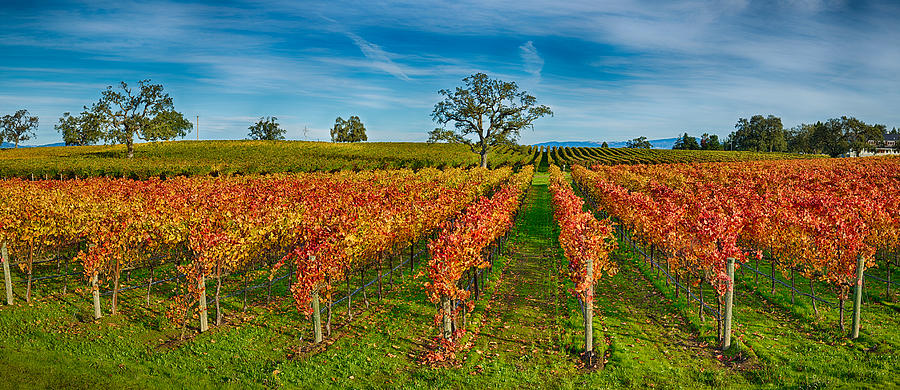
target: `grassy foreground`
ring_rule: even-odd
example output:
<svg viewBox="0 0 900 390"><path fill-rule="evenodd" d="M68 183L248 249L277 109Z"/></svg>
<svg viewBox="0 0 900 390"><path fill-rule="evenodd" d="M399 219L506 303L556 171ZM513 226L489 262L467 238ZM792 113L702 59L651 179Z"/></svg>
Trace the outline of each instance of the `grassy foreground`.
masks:
<svg viewBox="0 0 900 390"><path fill-rule="evenodd" d="M0 309L0 388L240 388L273 387L326 388L464 388L481 387L584 388L808 388L896 386L900 368L893 342L879 342L879 335L895 333L897 326L889 307L872 310L876 317L864 317L864 324L882 323L862 340L854 343L823 330L829 323L810 323L804 315L786 309L780 300L755 291L745 278L736 298L736 337L754 352L749 359L735 363L723 360L710 340L715 326L699 321L691 305L678 299L625 245L613 256L621 268L616 276L602 279L596 289L595 349L605 360L604 368L584 369L578 358L582 343L580 308L571 293L552 215L546 175L537 175L503 254L488 277L486 293L466 320L468 332L454 360L437 367L420 362L438 332L432 320L436 310L422 291L423 277L411 278L407 269L380 301L371 289L368 294L370 307L355 298L352 321L346 316L346 306L337 306L333 333L321 347L310 347L311 325L294 310L282 283L273 287L273 302L266 308L264 291L256 291L245 314L235 300L228 305L226 324L201 335L189 328L186 340L179 340L180 332L159 317L168 296L163 287L154 293L151 306L145 309L141 291L123 297L122 315L89 321L87 293L73 283L65 296L42 294L30 306L19 299L16 305Z"/></svg>

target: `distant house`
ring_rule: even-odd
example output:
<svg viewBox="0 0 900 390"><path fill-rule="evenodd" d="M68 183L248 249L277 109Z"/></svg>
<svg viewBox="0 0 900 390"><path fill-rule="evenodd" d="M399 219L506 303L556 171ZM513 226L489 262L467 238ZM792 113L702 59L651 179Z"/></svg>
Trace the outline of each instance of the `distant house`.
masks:
<svg viewBox="0 0 900 390"><path fill-rule="evenodd" d="M875 147L875 153L868 152L864 153L866 155L896 154L900 153L900 151L896 148L900 146L900 134L885 134L883 142L877 142L873 140L869 140L868 144Z"/></svg>

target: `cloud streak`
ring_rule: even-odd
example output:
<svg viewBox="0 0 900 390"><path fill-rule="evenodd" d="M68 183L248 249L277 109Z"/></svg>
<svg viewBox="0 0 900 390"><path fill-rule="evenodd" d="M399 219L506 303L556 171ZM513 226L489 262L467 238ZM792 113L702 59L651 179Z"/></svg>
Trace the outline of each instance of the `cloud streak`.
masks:
<svg viewBox="0 0 900 390"><path fill-rule="evenodd" d="M365 57L371 60L373 67L398 78L402 80L409 81L410 79L406 73L396 64L391 59L392 55L377 45L367 41L355 34L351 33L346 34L359 48Z"/></svg>
<svg viewBox="0 0 900 390"><path fill-rule="evenodd" d="M520 55L524 64L524 70L537 79L541 79L541 71L544 65L544 59L539 54L532 41L528 41L519 47L520 51Z"/></svg>

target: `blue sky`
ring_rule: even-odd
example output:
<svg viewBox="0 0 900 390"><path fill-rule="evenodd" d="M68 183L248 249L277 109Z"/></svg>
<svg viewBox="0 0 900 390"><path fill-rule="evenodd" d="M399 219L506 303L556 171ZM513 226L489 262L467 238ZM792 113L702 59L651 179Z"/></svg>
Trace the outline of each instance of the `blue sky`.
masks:
<svg viewBox="0 0 900 390"><path fill-rule="evenodd" d="M457 87L463 77L479 71L514 82L552 108L556 116L537 121L535 129L522 132L523 144L554 140L625 140L641 135L667 139L683 132L728 134L738 118L760 113L779 115L787 127L848 114L868 122L900 127L900 6L898 2L792 1L588 1L584 2L482 1L318 2L272 1L175 2L171 1L2 2L0 15L0 114L25 108L42 118L37 138L26 144L42 144L62 141L53 126L64 111L75 112L97 100L106 85L149 78L164 85L180 111L192 119L199 114L201 139L245 139L248 126L261 116L278 116L290 139L326 139L336 116L360 115L372 141L423 141L435 124L429 119L440 89Z"/></svg>

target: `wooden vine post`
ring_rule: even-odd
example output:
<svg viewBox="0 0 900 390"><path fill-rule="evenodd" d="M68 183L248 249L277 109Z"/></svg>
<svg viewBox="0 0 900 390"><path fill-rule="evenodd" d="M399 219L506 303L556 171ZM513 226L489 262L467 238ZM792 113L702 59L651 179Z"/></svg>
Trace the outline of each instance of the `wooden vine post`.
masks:
<svg viewBox="0 0 900 390"><path fill-rule="evenodd" d="M854 301L852 325L851 335L851 339L855 339L859 337L860 317L863 284L864 266L864 262L863 258L860 254L857 258L857 275L854 293Z"/></svg>
<svg viewBox="0 0 900 390"><path fill-rule="evenodd" d="M102 317L100 302L100 295L98 279L99 279L99 272L95 271L92 276L91 282L92 290L93 301L94 315L94 319L98 319Z"/></svg>
<svg viewBox="0 0 900 390"><path fill-rule="evenodd" d="M321 317L320 307L319 290L318 286L312 293L312 302L311 302L313 314L314 336L314 342L317 344L321 343L323 338L322 330Z"/></svg>
<svg viewBox="0 0 900 390"><path fill-rule="evenodd" d="M593 260L589 257L585 261L587 288L585 291L585 314L584 318L585 324L585 349L584 358L588 366L593 366L593 294L594 290L593 287L594 283L593 276Z"/></svg>
<svg viewBox="0 0 900 390"><path fill-rule="evenodd" d="M2 259L4 276L6 295L6 299L7 305L13 305L12 283L9 265L9 259L7 245L4 241L0 250L2 253Z"/></svg>
<svg viewBox="0 0 900 390"><path fill-rule="evenodd" d="M205 279L205 275L201 274L200 279L198 284L199 292L200 318L200 331L205 333L208 329L207 306L206 292Z"/></svg>
<svg viewBox="0 0 900 390"><path fill-rule="evenodd" d="M722 350L728 350L731 346L732 320L732 314L734 286L734 267L735 259L728 257L726 265L726 270L728 278L725 299L723 341Z"/></svg>
<svg viewBox="0 0 900 390"><path fill-rule="evenodd" d="M313 314L314 336L314 342L317 344L321 343L323 339L321 317L319 289L320 289L320 285L317 285L313 290L311 294L312 302L311 302ZM311 263L315 263L317 257L313 256L310 256L309 259Z"/></svg>
<svg viewBox="0 0 900 390"><path fill-rule="evenodd" d="M445 295L442 299L443 318L442 321L442 334L444 339L448 340L452 340L452 315L451 300Z"/></svg>
<svg viewBox="0 0 900 390"><path fill-rule="evenodd" d="M31 303L31 294L33 279L32 281L33 261L34 244L33 240L29 247L29 253L27 265L27 277L26 298L26 302Z"/></svg>
<svg viewBox="0 0 900 390"><path fill-rule="evenodd" d="M221 260L217 262L216 273L216 288L214 300L215 300L216 316L216 326L221 326L223 318L223 313L221 309L220 300L221 289L222 281L222 264Z"/></svg>

